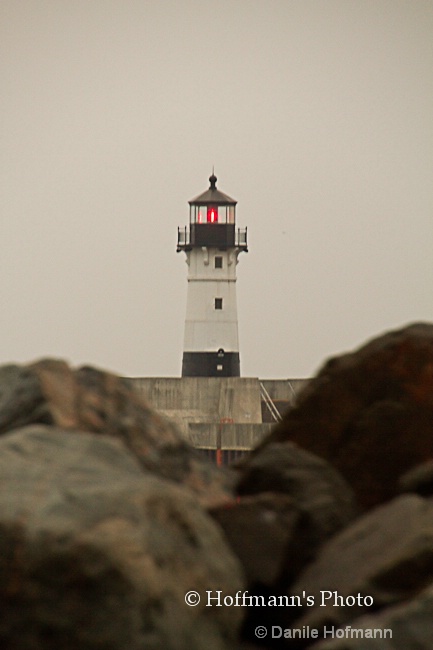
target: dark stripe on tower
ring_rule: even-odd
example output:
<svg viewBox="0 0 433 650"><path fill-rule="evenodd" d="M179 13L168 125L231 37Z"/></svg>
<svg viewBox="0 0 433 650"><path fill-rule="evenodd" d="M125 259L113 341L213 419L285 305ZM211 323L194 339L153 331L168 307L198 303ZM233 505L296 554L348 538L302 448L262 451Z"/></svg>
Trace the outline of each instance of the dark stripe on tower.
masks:
<svg viewBox="0 0 433 650"><path fill-rule="evenodd" d="M240 360L238 352L225 352L221 350L217 352L183 352L182 377L240 377Z"/></svg>

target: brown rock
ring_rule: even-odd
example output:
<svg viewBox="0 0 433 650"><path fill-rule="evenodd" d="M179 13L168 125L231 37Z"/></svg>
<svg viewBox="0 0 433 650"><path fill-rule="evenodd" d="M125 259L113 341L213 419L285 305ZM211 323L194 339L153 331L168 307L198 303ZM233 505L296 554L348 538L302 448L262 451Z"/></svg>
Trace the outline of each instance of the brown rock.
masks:
<svg viewBox="0 0 433 650"><path fill-rule="evenodd" d="M150 650L203 650L233 650L243 612L237 607L206 607L206 590L221 590L222 596L234 594L244 587L240 565L228 547L219 528L203 510L189 490L143 471L136 459L120 441L106 436L81 432L76 435L58 428L38 425L26 427L0 437L0 647L6 650ZM202 597L200 605L188 607L184 595L193 589Z"/></svg>
<svg viewBox="0 0 433 650"><path fill-rule="evenodd" d="M398 478L411 467L433 457L433 324L415 324L372 340L357 351L330 360L299 396L297 406L289 412L262 445L289 440L326 459L336 467L352 486L361 505L367 508L384 501L396 494Z"/></svg>
<svg viewBox="0 0 433 650"><path fill-rule="evenodd" d="M62 361L47 359L28 366L4 366L0 368L0 434L27 424L47 424L64 428L106 434L120 439L137 458L142 467L160 476L183 484L194 490L203 504L216 504L228 500L231 494L232 477L229 473L218 469L201 457L183 438L174 425L145 404L127 380L94 368L86 367L75 370Z"/></svg>

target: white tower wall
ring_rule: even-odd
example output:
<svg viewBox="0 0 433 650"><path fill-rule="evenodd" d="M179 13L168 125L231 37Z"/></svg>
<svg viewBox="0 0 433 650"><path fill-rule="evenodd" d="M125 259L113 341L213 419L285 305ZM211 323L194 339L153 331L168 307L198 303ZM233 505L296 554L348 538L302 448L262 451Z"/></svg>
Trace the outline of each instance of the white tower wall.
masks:
<svg viewBox="0 0 433 650"><path fill-rule="evenodd" d="M185 327L184 350L192 352L214 352L221 349L227 352L239 352L237 304L236 297L236 269L238 250L222 251L215 248L202 247L191 251L187 253L188 272L188 288ZM215 258L221 258L222 268L215 268Z"/></svg>

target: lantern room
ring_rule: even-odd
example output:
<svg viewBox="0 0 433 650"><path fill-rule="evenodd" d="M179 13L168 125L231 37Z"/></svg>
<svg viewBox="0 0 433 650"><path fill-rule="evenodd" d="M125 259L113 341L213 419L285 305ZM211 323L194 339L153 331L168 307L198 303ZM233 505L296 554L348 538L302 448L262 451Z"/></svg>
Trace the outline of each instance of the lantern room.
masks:
<svg viewBox="0 0 433 650"><path fill-rule="evenodd" d="M216 224L235 223L235 209L234 205L228 206L224 206L216 204L194 204L190 203L190 223L201 223Z"/></svg>
<svg viewBox="0 0 433 650"><path fill-rule="evenodd" d="M222 248L237 247L247 250L246 237L246 229L242 231L235 229L235 211L236 201L216 188L217 177L213 174L209 178L210 185L209 189L190 201L190 219L189 228L178 229L178 252L182 250L190 250L195 247L214 246Z"/></svg>

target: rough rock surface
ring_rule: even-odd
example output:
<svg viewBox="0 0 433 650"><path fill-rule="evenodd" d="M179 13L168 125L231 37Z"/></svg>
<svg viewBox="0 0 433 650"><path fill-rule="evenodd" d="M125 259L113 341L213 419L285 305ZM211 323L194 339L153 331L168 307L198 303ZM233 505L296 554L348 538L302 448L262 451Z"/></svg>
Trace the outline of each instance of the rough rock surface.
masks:
<svg viewBox="0 0 433 650"><path fill-rule="evenodd" d="M244 497L228 506L220 506L209 511L224 531L226 537L231 547L242 563L248 585L253 588L263 586L276 589L280 585L280 581L287 576L289 571L293 574L294 563L299 567L299 559L294 562L296 555L301 554L303 549L295 549L303 524L301 514L294 504L293 499L286 495L266 493L249 497Z"/></svg>
<svg viewBox="0 0 433 650"><path fill-rule="evenodd" d="M309 518L297 508L292 498L286 494L268 493L261 493L256 495L241 497L229 507L223 505L209 511L222 528L229 544L241 562L246 576L248 596L253 598L246 609L243 630L243 637L252 641L256 640L255 630L258 622L269 627L284 622L284 607L276 606L267 607L268 597L284 597L291 582L310 558L310 545L307 541L314 532Z"/></svg>
<svg viewBox="0 0 433 650"><path fill-rule="evenodd" d="M174 425L146 405L127 380L94 368L86 367L75 370L62 361L47 359L28 366L9 365L0 368L0 434L27 424L43 424L110 435L120 439L137 458L142 466L160 476L183 484L194 490L204 504L215 504L230 498L232 479L228 472L217 471L215 467L200 456L183 438Z"/></svg>
<svg viewBox="0 0 433 650"><path fill-rule="evenodd" d="M415 596L433 581L433 500L422 498L416 495L404 495L362 516L323 546L316 559L299 576L291 590L292 594L300 594L304 591L315 598L315 607L304 607L300 620L296 620L296 627L307 625L322 629L324 624L339 625L351 621L368 611L369 607L345 605L345 597L359 595L373 597L373 608L376 610ZM333 606L333 599L324 601L326 606L322 606L322 591L336 592L344 601L337 601L338 606Z"/></svg>
<svg viewBox="0 0 433 650"><path fill-rule="evenodd" d="M348 484L329 463L292 443L276 443L268 445L242 463L240 476L237 485L237 490L240 495L273 492L290 495L297 509L304 514L304 518L309 524L304 538L301 542L305 559L312 557L319 546L326 540L353 520L357 512L353 492Z"/></svg>
<svg viewBox="0 0 433 650"><path fill-rule="evenodd" d="M390 608L375 616L366 616L351 622L351 628L363 630L364 635L367 630L381 630L389 629L393 632L391 638L380 638L378 634L375 638L353 638L350 631L346 638L324 641L309 647L309 650L431 650L433 646L433 586L428 587L418 598Z"/></svg>
<svg viewBox="0 0 433 650"><path fill-rule="evenodd" d="M415 465L433 457L433 324L419 323L380 336L354 352L329 360L318 374L299 396L297 406L289 411L262 445L289 440L328 460L351 484L361 505L367 509L396 495L399 476Z"/></svg>
<svg viewBox="0 0 433 650"><path fill-rule="evenodd" d="M233 594L243 587L240 566L227 545L219 528L203 510L189 490L144 472L135 458L120 441L104 436L81 432L76 434L55 427L30 426L2 436L0 442L0 648L11 650L169 650L232 650L243 613L236 607L205 607L205 590L222 590L222 594ZM202 602L195 607L187 607L184 593L194 589L202 595Z"/></svg>
<svg viewBox="0 0 433 650"><path fill-rule="evenodd" d="M201 459L172 425L145 404L128 381L93 368L71 369L65 362L46 360L27 366L0 367L0 648L7 650L248 650L253 647L334 650L430 650L433 646L433 497L433 325L419 324L377 338L351 354L329 361L298 398L298 403L253 454L236 471L226 472ZM348 625L359 628L392 626L394 639L337 639L314 646L308 638L286 641L269 637L270 625L295 628ZM252 594L270 596L314 595L316 606L273 605L250 607L206 606L206 591L232 596L247 589ZM373 597L374 607L320 605L323 590L335 592L340 599L357 595ZM353 496L340 474L351 485L366 514L356 520ZM185 592L194 590L203 600L193 608L184 603ZM256 643L255 626L268 626L267 638ZM242 564L249 582L244 582Z"/></svg>
<svg viewBox="0 0 433 650"><path fill-rule="evenodd" d="M411 492L424 496L433 496L433 459L411 468L411 469L399 478L399 485L400 491L404 493Z"/></svg>
<svg viewBox="0 0 433 650"><path fill-rule="evenodd" d="M356 510L352 491L342 477L325 461L291 443L268 445L257 455L243 462L239 467L240 475L237 487L240 497L228 508L225 504L209 511L223 529L228 541L243 565L250 595L261 598L284 596L292 582L309 561L313 559L319 547L334 534L354 519ZM283 622L286 612L284 607L261 606L249 607L244 626L244 635L253 640L257 621L269 627Z"/></svg>

